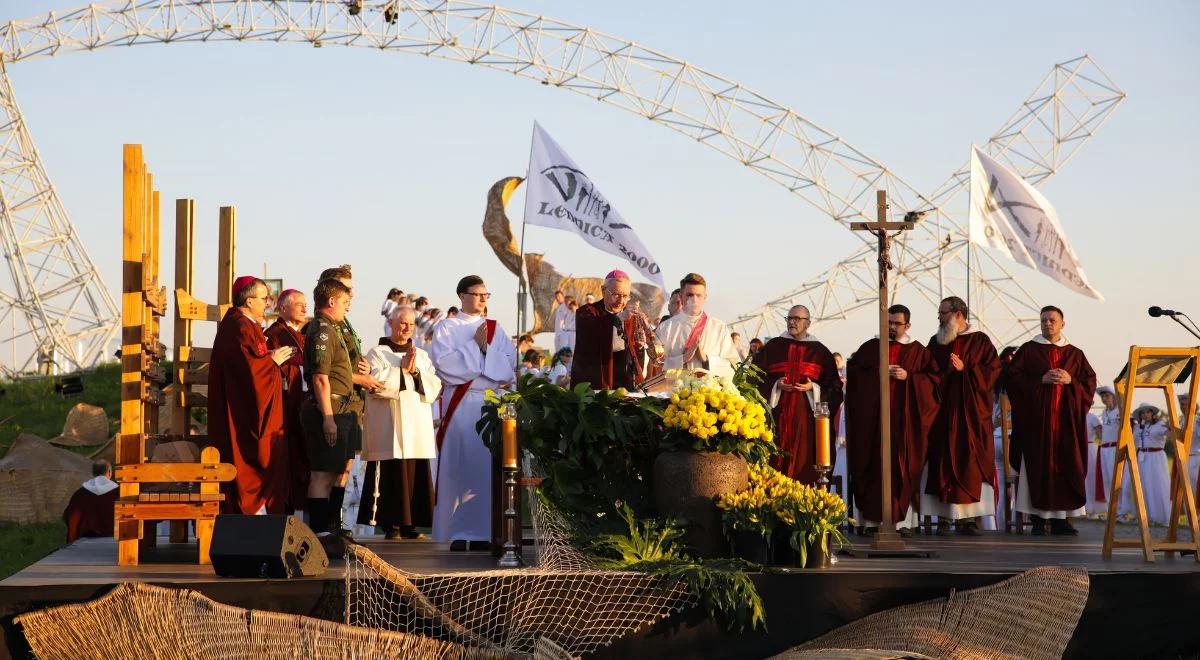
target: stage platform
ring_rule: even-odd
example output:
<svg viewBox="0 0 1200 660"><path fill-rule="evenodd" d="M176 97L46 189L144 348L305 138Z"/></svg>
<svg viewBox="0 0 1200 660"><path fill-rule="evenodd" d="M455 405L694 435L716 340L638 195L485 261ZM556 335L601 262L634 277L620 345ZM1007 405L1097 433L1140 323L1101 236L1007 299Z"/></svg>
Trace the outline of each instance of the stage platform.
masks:
<svg viewBox="0 0 1200 660"><path fill-rule="evenodd" d="M1120 549L1107 562L1100 557L1103 523L1082 520L1078 537L1036 537L988 532L979 537L915 537L909 544L937 552L937 557L925 559L872 559L841 556L835 566L820 570L773 569L753 577L765 601L769 631L736 636L720 630L697 612L683 613L617 643L593 657L608 658L653 657L754 658L771 655L867 614L994 583L1035 566L1085 566L1092 579L1088 603L1066 657L1186 657L1200 653L1200 564L1191 557L1158 558L1155 563L1144 563L1138 550ZM85 539L58 551L0 583L0 619L5 637L4 651L16 657L27 657L28 648L11 621L16 614L57 604L90 600L124 580L195 589L218 601L242 607L302 614L338 621L342 617L344 569L339 561L322 577L286 581L218 578L209 567L195 565L195 547L165 544L146 552L143 565L125 568L115 566L116 544L112 539ZM395 566L418 574L493 569L491 554L479 552L452 553L430 541L363 540L368 547ZM1121 537L1134 537L1137 528L1124 524L1118 527Z"/></svg>

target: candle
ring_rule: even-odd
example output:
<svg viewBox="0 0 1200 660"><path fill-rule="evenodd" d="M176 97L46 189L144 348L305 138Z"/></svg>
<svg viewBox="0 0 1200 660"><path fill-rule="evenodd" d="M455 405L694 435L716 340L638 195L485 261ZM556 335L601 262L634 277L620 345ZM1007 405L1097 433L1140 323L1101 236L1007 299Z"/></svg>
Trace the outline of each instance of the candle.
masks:
<svg viewBox="0 0 1200 660"><path fill-rule="evenodd" d="M502 453L503 467L510 468L515 468L518 466L517 457L518 452L517 433L517 420L514 418L505 418L501 420L502 444Z"/></svg>
<svg viewBox="0 0 1200 660"><path fill-rule="evenodd" d="M828 402L815 402L814 411L816 426L816 463L821 466L831 466L830 449L830 424Z"/></svg>

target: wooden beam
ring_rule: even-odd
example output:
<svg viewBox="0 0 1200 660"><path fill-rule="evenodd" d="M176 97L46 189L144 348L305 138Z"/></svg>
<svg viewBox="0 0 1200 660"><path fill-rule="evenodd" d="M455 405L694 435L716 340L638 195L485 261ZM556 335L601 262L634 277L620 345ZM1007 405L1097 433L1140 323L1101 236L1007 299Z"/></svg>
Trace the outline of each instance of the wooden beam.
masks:
<svg viewBox="0 0 1200 660"><path fill-rule="evenodd" d="M184 320L191 321L204 321L219 322L225 312L231 305L227 304L217 305L208 304L194 297L186 290L179 288L175 291L177 315Z"/></svg>
<svg viewBox="0 0 1200 660"><path fill-rule="evenodd" d="M236 259L236 208L231 206L220 207L219 226L217 285L218 305L232 305L232 284L235 277Z"/></svg>
<svg viewBox="0 0 1200 660"><path fill-rule="evenodd" d="M134 465L120 466L115 470L116 480L143 483L173 483L220 482L233 480L237 474L235 465L224 463L206 464L202 463L145 463Z"/></svg>
<svg viewBox="0 0 1200 660"><path fill-rule="evenodd" d="M177 361L193 363L206 363L211 361L211 348L188 346L182 347L177 357Z"/></svg>
<svg viewBox="0 0 1200 660"><path fill-rule="evenodd" d="M178 290L192 291L193 280L195 201L190 199L176 199L175 268L174 284L178 301ZM174 315L173 330L174 381L178 391L186 385L184 378L188 370L188 364L181 359L182 348L190 345L192 341L192 327L190 321L181 316L179 303L177 302ZM183 404L182 396L175 396L171 402L171 432L174 436L187 437L190 429L189 411Z"/></svg>

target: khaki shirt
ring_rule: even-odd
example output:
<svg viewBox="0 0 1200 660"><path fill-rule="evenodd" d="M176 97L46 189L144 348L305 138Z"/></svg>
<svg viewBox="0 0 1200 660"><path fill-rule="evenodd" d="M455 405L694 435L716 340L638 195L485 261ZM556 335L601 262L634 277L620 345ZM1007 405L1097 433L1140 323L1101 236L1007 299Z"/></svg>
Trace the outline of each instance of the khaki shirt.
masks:
<svg viewBox="0 0 1200 660"><path fill-rule="evenodd" d="M305 378L309 381L309 390L315 394L316 390L312 383L313 376L320 373L329 377L331 395L349 398L354 394L353 375L353 365L346 339L343 335L342 326L324 315L319 313L306 327L304 363ZM333 402L334 412L338 412L340 407L337 402Z"/></svg>

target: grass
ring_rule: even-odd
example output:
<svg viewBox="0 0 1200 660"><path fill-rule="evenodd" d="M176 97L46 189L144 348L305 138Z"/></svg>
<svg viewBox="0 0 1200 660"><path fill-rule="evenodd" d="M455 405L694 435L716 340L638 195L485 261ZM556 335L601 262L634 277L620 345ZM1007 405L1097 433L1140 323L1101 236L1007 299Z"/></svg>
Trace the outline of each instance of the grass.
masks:
<svg viewBox="0 0 1200 660"><path fill-rule="evenodd" d="M66 537L66 526L62 521L50 523L40 523L19 525L8 523L0 523L0 579L4 579L43 558L63 545Z"/></svg>
<svg viewBox="0 0 1200 660"><path fill-rule="evenodd" d="M59 435L68 411L78 403L86 403L102 407L110 419L110 434L116 430L120 415L120 368L117 363L103 365L82 373L84 391L79 395L63 397L54 392L54 377L29 377L21 380L5 382L1 386L6 392L0 396L0 458L4 455L20 433L32 433L47 440Z"/></svg>

